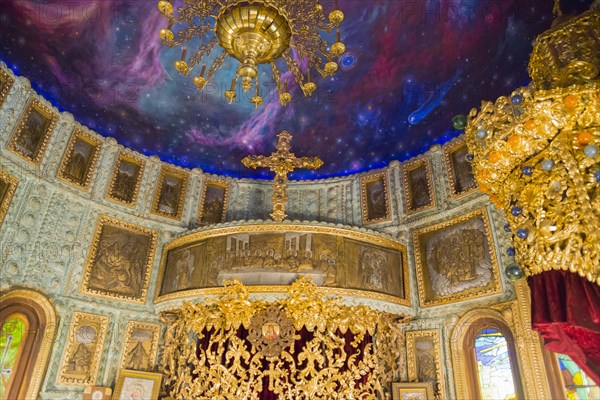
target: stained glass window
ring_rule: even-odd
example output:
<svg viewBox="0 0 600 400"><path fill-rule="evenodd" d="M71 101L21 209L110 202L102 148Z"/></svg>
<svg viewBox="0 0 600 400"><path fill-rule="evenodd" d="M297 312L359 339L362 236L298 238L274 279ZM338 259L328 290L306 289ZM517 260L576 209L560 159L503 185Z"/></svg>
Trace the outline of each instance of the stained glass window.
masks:
<svg viewBox="0 0 600 400"><path fill-rule="evenodd" d="M14 374L21 356L24 341L27 330L28 322L27 318L23 315L19 314L12 314L3 322L0 334L0 399L6 399L8 395Z"/></svg>
<svg viewBox="0 0 600 400"><path fill-rule="evenodd" d="M479 385L481 393L481 399L486 400L503 400L516 399L516 392L508 346L506 339L500 331L496 329L484 329L476 336L474 345L479 378Z"/></svg>
<svg viewBox="0 0 600 400"><path fill-rule="evenodd" d="M600 387L580 369L572 359L566 355L562 354L556 354L565 390L566 399L573 400L585 400L600 399Z"/></svg>

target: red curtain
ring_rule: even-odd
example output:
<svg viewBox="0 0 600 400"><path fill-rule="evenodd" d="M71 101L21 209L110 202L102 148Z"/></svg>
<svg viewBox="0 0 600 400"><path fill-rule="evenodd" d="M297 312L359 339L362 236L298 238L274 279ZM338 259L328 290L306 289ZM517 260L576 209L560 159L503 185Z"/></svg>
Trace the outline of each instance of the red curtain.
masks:
<svg viewBox="0 0 600 400"><path fill-rule="evenodd" d="M345 341L344 349L348 358L352 356L356 357L355 362L362 361L365 348L368 344L372 343L373 338L367 333L356 349L350 344L355 340L355 336L349 330L343 335L338 329L335 334ZM297 356L303 349L307 342L311 341L314 337L313 333L308 331L305 327L294 333L300 337L294 343L294 357L298 367L301 368L305 365L297 361ZM196 354L199 358L202 352L207 351L210 341L210 336L214 330L204 331L204 338L197 341ZM277 395L268 389L269 381L268 377L263 377L263 390L260 396L260 400L277 400L280 398ZM247 340L248 332L242 325L237 332L238 337L246 340L248 348L251 344ZM366 383L369 377L369 372L356 381L356 387L360 387L362 384ZM263 368L268 369L268 362L263 359ZM345 364L340 370L344 372L348 368ZM224 357L222 361L226 366Z"/></svg>
<svg viewBox="0 0 600 400"><path fill-rule="evenodd" d="M590 282L576 274L565 271L552 270L530 277L528 283L531 290L532 322L532 328L540 333L545 343L545 347L551 351L568 355L591 379L600 385L600 286Z"/></svg>

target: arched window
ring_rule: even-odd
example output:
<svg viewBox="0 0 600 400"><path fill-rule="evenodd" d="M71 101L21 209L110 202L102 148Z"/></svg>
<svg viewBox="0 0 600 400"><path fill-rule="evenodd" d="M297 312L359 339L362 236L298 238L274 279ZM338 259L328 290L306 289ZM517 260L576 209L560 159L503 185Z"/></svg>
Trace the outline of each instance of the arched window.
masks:
<svg viewBox="0 0 600 400"><path fill-rule="evenodd" d="M0 400L13 399L34 399L38 397L39 389L45 373L56 328L57 320L54 308L50 302L44 295L30 290L20 289L6 292L0 295Z"/></svg>
<svg viewBox="0 0 600 400"><path fill-rule="evenodd" d="M480 398L484 400L501 399L517 399L517 393L508 342L500 330L493 328L485 328L478 333L474 341L474 349L477 368Z"/></svg>
<svg viewBox="0 0 600 400"><path fill-rule="evenodd" d="M24 314L16 313L8 316L2 323L0 331L0 398L4 400L8 399L11 388L15 383L17 369L19 368L20 361L23 357L23 349L27 334L29 323L28 319Z"/></svg>
<svg viewBox="0 0 600 400"><path fill-rule="evenodd" d="M456 398L473 400L498 399L506 400L511 399L524 399L519 369L519 365L512 332L501 314L494 310L475 309L465 314L456 324L451 336L451 346L456 394Z"/></svg>

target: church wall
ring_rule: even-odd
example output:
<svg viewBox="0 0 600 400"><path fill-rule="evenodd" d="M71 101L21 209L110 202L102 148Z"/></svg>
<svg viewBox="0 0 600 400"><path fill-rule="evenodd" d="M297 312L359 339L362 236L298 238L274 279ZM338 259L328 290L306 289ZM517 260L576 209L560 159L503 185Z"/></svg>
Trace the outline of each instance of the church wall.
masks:
<svg viewBox="0 0 600 400"><path fill-rule="evenodd" d="M271 182L228 178L203 173L199 168L192 170L171 166L174 170L188 177L178 218L172 218L153 212L161 170L167 165L154 156L148 157L124 148L113 139L100 136L76 122L70 113L62 113L33 91L27 79L15 76L9 71L15 82L0 109L0 168L20 181L0 229L0 290L19 287L33 288L45 293L55 305L60 320L48 370L41 392L41 398L60 399L79 398L82 387L61 385L57 383L63 353L68 344L70 324L74 313L81 312L109 317L96 384L113 387L118 370L128 321L159 322L153 302L163 246L177 236L197 227L203 184L212 179L229 185L225 221L265 220L271 211ZM407 246L411 301L415 316L405 331L436 329L441 340L441 357L445 374L444 398L456 398L449 336L459 317L470 310L508 303L515 299L514 285L506 279L503 270L514 261L506 255L506 248L510 247L510 237L504 230L505 219L477 189L462 195L455 195L446 152L461 143L459 138L442 146L436 145L423 155L405 162L392 162L387 168L355 175L312 181L290 182L287 212L291 220L325 222L366 228L391 235ZM483 210L489 221L500 290L490 295L429 307L420 307L415 260L414 233L423 228L467 214L474 210ZM96 229L96 222L101 215L154 230L157 234L156 251L152 259L147 293L144 303L139 303L83 294L80 287ZM34 165L8 150L9 141L27 103L34 96L59 116L39 165ZM57 177L74 128L81 130L100 142L98 158L87 189L83 190ZM129 155L142 161L144 165L136 203L132 206L109 200L107 194L115 164L121 154ZM365 214L365 182L380 171L385 176L386 215L370 222ZM416 168L424 168L419 182L430 181L430 204L420 207L411 206L408 177Z"/></svg>

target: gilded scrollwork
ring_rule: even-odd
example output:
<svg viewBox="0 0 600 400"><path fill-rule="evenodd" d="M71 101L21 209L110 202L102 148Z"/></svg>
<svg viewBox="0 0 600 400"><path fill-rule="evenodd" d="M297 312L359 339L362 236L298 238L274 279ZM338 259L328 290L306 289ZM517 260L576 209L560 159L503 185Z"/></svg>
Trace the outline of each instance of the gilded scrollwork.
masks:
<svg viewBox="0 0 600 400"><path fill-rule="evenodd" d="M4 171L0 169L0 227L7 213L13 197L16 191L19 182L17 178Z"/></svg>
<svg viewBox="0 0 600 400"><path fill-rule="evenodd" d="M400 326L406 319L375 311L365 306L342 306L337 299L324 299L322 291L307 278L302 278L290 286L288 297L272 303L249 300L248 289L238 282L226 282L226 291L219 299L199 304L186 303L179 310L163 313L163 320L168 324L162 368L170 395L176 399L209 399L217 397L225 399L258 399L259 394L267 389L276 395L297 399L364 398L390 399L391 382L401 376L402 363L398 363L403 339ZM302 342L294 341L295 335L304 335Z"/></svg>
<svg viewBox="0 0 600 400"><path fill-rule="evenodd" d="M2 106L8 95L8 94L14 83L14 78L5 71L4 69L0 68L0 108Z"/></svg>

